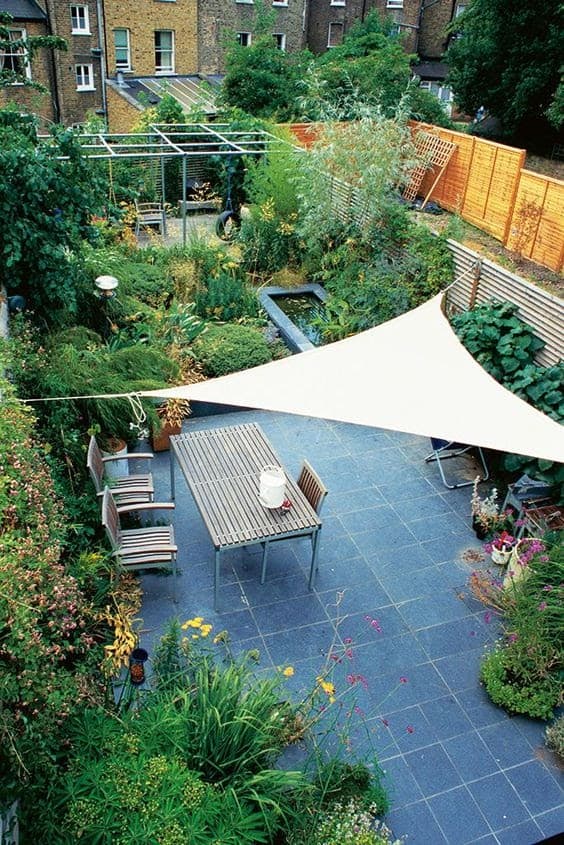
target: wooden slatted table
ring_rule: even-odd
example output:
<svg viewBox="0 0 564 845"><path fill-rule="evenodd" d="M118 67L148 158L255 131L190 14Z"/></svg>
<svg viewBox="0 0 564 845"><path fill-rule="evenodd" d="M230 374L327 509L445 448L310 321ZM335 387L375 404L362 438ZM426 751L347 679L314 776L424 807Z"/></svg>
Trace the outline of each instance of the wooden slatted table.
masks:
<svg viewBox="0 0 564 845"><path fill-rule="evenodd" d="M251 423L236 426L196 431L171 437L171 488L173 501L175 496L175 465L179 465L210 535L215 551L214 600L217 611L221 551L247 545L262 544L266 556L270 541L305 536L311 536L312 548L309 584L311 590L317 565L317 558L322 522L295 482L287 473L286 494L292 503L291 510L269 509L262 505L258 497L260 472L265 465L272 464L282 466L273 448L258 425Z"/></svg>

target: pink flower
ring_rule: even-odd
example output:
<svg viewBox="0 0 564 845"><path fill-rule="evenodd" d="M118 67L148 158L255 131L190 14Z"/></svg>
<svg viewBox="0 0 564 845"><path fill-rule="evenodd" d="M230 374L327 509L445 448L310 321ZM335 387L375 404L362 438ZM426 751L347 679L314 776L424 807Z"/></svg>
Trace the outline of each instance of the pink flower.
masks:
<svg viewBox="0 0 564 845"><path fill-rule="evenodd" d="M489 624L491 620L492 616L491 612L487 611L484 615L484 622L487 624Z"/></svg>
<svg viewBox="0 0 564 845"><path fill-rule="evenodd" d="M353 641L351 637L347 637L343 640L344 644L352 644Z"/></svg>
<svg viewBox="0 0 564 845"><path fill-rule="evenodd" d="M545 601L541 601L538 606L538 610L542 612L543 611L546 609L547 605L547 604Z"/></svg>
<svg viewBox="0 0 564 845"><path fill-rule="evenodd" d="M389 721L387 719L383 718L384 719L381 719L383 725L387 727L389 727Z"/></svg>
<svg viewBox="0 0 564 845"><path fill-rule="evenodd" d="M408 678L404 676L401 676L399 680L400 683L403 684L404 684L408 683Z"/></svg>
<svg viewBox="0 0 564 845"><path fill-rule="evenodd" d="M407 733L412 734L413 734L415 730L413 726L412 725L408 725L406 728Z"/></svg>
<svg viewBox="0 0 564 845"><path fill-rule="evenodd" d="M543 586L542 590L547 592L552 591L553 587L552 585L548 585L548 584Z"/></svg>

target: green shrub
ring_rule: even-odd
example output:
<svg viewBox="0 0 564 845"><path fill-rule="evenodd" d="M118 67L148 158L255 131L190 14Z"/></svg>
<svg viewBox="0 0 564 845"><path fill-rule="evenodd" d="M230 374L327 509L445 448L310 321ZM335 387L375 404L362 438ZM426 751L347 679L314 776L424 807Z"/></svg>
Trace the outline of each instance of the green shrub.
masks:
<svg viewBox="0 0 564 845"><path fill-rule="evenodd" d="M392 840L391 832L383 823L376 820L378 811L376 807L364 808L355 798L351 798L346 802L336 802L327 809L317 815L314 823L306 838L291 837L290 841L292 845L300 843L304 845L401 845L400 840Z"/></svg>
<svg viewBox="0 0 564 845"><path fill-rule="evenodd" d="M220 326L210 326L205 334L200 336L193 345L194 354L202 364L207 375L212 377L219 376L260 365L272 361L272 355L267 342L260 331L249 327L232 324L227 324Z"/></svg>
<svg viewBox="0 0 564 845"><path fill-rule="evenodd" d="M197 288L194 299L195 307L195 313L204 318L210 318L223 321L234 320L247 316L256 316L259 309L256 292L248 286L246 280L238 273L234 262L231 262L232 268L220 270L217 274L209 276L206 281Z"/></svg>
<svg viewBox="0 0 564 845"><path fill-rule="evenodd" d="M296 233L295 228L296 219L295 215L285 218L275 216L269 205L253 209L250 217L243 220L238 236L238 240L242 248L242 264L250 272L271 274L289 265L296 266L301 256L300 240Z"/></svg>
<svg viewBox="0 0 564 845"><path fill-rule="evenodd" d="M518 655L514 655L514 650L509 645L491 652L483 661L480 671L480 676L492 701L512 713L528 715L532 718L550 719L559 701L561 688L558 679L550 675L533 680L529 683L522 683L522 668Z"/></svg>
<svg viewBox="0 0 564 845"><path fill-rule="evenodd" d="M556 753L562 760L564 763L564 715L556 719L551 725L547 727L545 735L547 747Z"/></svg>

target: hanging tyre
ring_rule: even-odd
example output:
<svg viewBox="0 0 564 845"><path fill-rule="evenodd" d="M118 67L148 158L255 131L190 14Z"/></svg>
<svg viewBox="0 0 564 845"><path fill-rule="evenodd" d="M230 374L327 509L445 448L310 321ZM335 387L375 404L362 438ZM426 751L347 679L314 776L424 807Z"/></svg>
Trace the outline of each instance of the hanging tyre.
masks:
<svg viewBox="0 0 564 845"><path fill-rule="evenodd" d="M233 240L239 229L241 224L240 215L234 211L226 210L221 213L216 220L215 229L216 235L221 239L225 241L229 241Z"/></svg>

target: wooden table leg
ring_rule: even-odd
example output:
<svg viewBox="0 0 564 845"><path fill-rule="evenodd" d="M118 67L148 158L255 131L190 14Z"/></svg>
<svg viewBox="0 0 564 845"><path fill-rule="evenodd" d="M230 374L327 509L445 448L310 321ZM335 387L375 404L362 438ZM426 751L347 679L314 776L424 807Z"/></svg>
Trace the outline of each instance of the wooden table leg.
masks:
<svg viewBox="0 0 564 845"><path fill-rule="evenodd" d="M214 584L214 609L217 613L218 609L218 593L219 589L220 567L220 550L216 548L215 551L215 561Z"/></svg>
<svg viewBox="0 0 564 845"><path fill-rule="evenodd" d="M316 572L318 568L317 562L319 543L321 535L321 525L314 533L312 540L312 553L310 573L309 582L308 587L310 591L313 589L313 583Z"/></svg>

